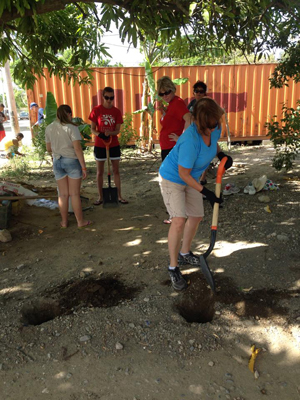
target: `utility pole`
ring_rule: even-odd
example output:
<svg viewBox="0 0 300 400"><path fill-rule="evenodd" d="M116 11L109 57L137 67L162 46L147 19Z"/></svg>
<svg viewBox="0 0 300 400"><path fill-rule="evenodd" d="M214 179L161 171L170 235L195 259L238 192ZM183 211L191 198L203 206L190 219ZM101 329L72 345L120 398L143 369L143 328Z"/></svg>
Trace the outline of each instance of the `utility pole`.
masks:
<svg viewBox="0 0 300 400"><path fill-rule="evenodd" d="M12 81L10 71L9 62L8 60L5 64L4 68L6 81L7 89L7 96L8 108L10 112L10 118L12 131L15 135L19 133L20 131L18 118L15 100L13 89Z"/></svg>

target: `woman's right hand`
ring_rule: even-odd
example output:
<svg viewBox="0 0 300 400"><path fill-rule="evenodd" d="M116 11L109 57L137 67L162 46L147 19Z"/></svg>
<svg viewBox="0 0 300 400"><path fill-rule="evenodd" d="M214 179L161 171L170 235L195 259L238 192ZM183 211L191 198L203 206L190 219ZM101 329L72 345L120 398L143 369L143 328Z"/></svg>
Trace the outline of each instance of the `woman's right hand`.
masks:
<svg viewBox="0 0 300 400"><path fill-rule="evenodd" d="M83 170L82 168L82 179L85 180L87 176L87 171L85 167Z"/></svg>

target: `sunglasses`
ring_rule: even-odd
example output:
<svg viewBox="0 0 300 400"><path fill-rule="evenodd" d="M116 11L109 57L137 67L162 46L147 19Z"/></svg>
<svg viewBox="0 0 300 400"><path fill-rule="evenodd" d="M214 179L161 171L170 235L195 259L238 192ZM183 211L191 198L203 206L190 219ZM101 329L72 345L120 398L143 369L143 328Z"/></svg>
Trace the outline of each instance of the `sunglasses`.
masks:
<svg viewBox="0 0 300 400"><path fill-rule="evenodd" d="M169 95L172 91L173 90L169 90L165 92L160 92L157 94L161 97Z"/></svg>
<svg viewBox="0 0 300 400"><path fill-rule="evenodd" d="M218 121L216 124L212 125L207 125L207 128L211 130L212 130L216 129L219 125Z"/></svg>
<svg viewBox="0 0 300 400"><path fill-rule="evenodd" d="M110 101L114 100L114 96L106 96L105 94L104 99L107 100L112 100Z"/></svg>
<svg viewBox="0 0 300 400"><path fill-rule="evenodd" d="M204 90L200 90L196 89L195 88L194 93L198 93L203 94L206 92Z"/></svg>

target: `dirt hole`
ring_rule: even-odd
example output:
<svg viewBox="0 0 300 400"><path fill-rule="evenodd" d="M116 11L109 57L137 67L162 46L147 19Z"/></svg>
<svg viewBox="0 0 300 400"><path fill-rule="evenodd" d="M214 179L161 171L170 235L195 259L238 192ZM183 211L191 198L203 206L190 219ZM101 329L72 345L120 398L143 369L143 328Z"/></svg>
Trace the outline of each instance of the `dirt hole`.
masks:
<svg viewBox="0 0 300 400"><path fill-rule="evenodd" d="M48 291L43 298L32 300L30 304L25 305L21 311L22 316L21 320L26 325L39 325L44 323L57 317L70 314L74 311L84 307L95 307L99 308L104 307L112 307L116 306L122 302L127 300L131 300L140 289L136 287L125 286L120 280L115 277L98 278L92 278L83 280L79 280L66 283Z"/></svg>
<svg viewBox="0 0 300 400"><path fill-rule="evenodd" d="M190 285L188 289L184 293L183 291L181 298L176 302L175 306L180 315L189 323L207 323L212 321L215 313L215 297L213 293L207 286L205 279L201 273L202 272L197 272L189 276L190 281Z"/></svg>

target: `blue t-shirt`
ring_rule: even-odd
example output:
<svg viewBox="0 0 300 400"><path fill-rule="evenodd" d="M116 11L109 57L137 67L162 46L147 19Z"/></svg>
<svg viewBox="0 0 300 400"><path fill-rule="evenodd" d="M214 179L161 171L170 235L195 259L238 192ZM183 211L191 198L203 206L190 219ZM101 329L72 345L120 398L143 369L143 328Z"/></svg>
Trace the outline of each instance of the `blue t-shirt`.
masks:
<svg viewBox="0 0 300 400"><path fill-rule="evenodd" d="M43 108L39 108L38 111L38 124L41 124L44 120L44 110Z"/></svg>
<svg viewBox="0 0 300 400"><path fill-rule="evenodd" d="M217 151L217 143L221 134L221 127L214 130L211 134L211 145L207 146L204 142L201 135L198 132L195 123L192 123L187 129L179 138L175 146L164 160L159 170L160 175L165 179L178 184L187 185L179 176L178 165L191 170L191 176L198 181L200 177L209 165L212 160L216 155Z"/></svg>

